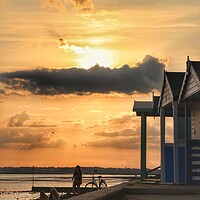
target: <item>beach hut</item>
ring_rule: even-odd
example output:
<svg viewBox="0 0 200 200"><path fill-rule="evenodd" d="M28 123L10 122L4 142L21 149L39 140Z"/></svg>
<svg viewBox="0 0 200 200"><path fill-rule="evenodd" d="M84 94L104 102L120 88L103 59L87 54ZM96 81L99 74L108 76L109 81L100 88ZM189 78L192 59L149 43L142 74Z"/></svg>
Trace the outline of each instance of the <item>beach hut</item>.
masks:
<svg viewBox="0 0 200 200"><path fill-rule="evenodd" d="M141 150L140 148L141 154L141 166L141 179L146 179L147 177L146 159L146 147L147 127L147 117L158 116L159 116L156 109L155 111L152 106L153 106L153 102L151 101L134 101L133 110L133 112L136 112L136 115L141 117Z"/></svg>
<svg viewBox="0 0 200 200"><path fill-rule="evenodd" d="M136 111L137 116L141 116L141 178L147 178L146 163L146 118L150 116L160 117L160 141L161 161L160 159L161 167L161 182L165 183L170 182L174 184L200 185L200 61L190 61L189 56L186 63L186 72L164 72L163 82L161 92L159 97L153 95L153 100L148 102L142 101L134 101L133 111ZM173 125L173 143L166 143L166 129L166 117L172 117Z"/></svg>
<svg viewBox="0 0 200 200"><path fill-rule="evenodd" d="M147 178L146 165L146 133L147 129L146 124L146 118L152 116L156 117L160 117L160 140L161 162L161 183L169 182L177 184L185 182L185 159L184 140L185 136L184 125L184 109L183 105L179 106L178 101L180 91L185 73L179 72L165 72L164 70L164 75L162 87L160 96L153 96L152 101L134 101L133 111L135 111L137 115L141 117L141 179ZM165 123L166 117L173 117L173 133L174 143L166 143L165 138Z"/></svg>
<svg viewBox="0 0 200 200"><path fill-rule="evenodd" d="M190 61L188 56L187 65L187 67L179 97L179 104L180 104L184 103L185 111L185 144L186 150L185 148L186 155L185 160L186 158L186 168L185 172L186 176L186 180L185 181L186 185L200 185L200 61Z"/></svg>
<svg viewBox="0 0 200 200"><path fill-rule="evenodd" d="M164 71L164 75L163 82L158 106L158 110L160 117L160 129L161 151L161 182L171 182L175 184L183 183L185 180L185 155L184 144L185 144L184 140L185 136L184 125L184 108L182 104L178 104L179 95L184 77L185 72L168 72ZM165 124L166 110L169 116L173 118L173 143L165 143Z"/></svg>

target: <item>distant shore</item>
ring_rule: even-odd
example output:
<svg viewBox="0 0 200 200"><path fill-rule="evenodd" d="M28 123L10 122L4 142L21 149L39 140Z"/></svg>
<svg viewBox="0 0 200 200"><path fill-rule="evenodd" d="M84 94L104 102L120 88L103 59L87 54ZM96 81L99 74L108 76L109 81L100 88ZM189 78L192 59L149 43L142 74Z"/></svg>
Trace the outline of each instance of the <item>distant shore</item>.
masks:
<svg viewBox="0 0 200 200"><path fill-rule="evenodd" d="M33 167L0 167L0 174L34 174L32 173L39 174L72 174L74 170L74 167L37 167L31 166ZM82 167L82 170L84 174L90 174L94 169L97 170L96 174L102 174L121 175L119 174L126 175L139 175L140 173L140 169L130 168L112 168L94 167Z"/></svg>

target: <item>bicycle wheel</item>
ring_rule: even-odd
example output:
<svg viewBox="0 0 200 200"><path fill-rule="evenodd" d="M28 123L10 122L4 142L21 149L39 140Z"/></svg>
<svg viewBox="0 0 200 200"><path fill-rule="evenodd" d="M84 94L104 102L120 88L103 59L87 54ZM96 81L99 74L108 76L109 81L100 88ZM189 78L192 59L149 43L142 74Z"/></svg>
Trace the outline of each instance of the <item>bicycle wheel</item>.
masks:
<svg viewBox="0 0 200 200"><path fill-rule="evenodd" d="M100 186L101 190L102 188L106 188L107 186L106 182L103 180L101 180Z"/></svg>
<svg viewBox="0 0 200 200"><path fill-rule="evenodd" d="M94 182L90 182L85 185L86 192L93 191L98 189L98 187Z"/></svg>

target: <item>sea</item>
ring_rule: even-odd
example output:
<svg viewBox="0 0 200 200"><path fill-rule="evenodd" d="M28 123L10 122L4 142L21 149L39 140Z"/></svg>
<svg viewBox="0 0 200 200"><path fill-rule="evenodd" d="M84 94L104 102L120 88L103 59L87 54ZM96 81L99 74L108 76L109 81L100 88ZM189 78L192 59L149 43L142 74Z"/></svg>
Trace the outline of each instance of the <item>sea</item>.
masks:
<svg viewBox="0 0 200 200"><path fill-rule="evenodd" d="M40 192L33 192L31 191L33 186L36 187L72 187L72 174L0 174L0 200L34 200L39 199L40 194L38 193ZM123 183L129 181L129 180L137 178L137 176L135 175L119 175L101 174L102 177L106 182L108 186L109 187ZM89 174L84 174L83 176L83 180L82 187L84 187L87 182L89 182L92 178L93 177ZM95 174L96 177L99 174Z"/></svg>

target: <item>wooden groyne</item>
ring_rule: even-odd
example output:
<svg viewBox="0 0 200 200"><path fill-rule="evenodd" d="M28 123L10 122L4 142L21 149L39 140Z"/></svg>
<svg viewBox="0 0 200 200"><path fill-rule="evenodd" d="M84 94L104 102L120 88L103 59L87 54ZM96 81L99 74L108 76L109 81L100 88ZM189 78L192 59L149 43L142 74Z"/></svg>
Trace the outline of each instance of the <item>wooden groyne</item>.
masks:
<svg viewBox="0 0 200 200"><path fill-rule="evenodd" d="M32 192L39 192L43 191L49 193L51 188L53 187L32 187ZM62 192L70 194L72 191L72 187L54 187L58 192ZM94 191L98 189L92 188L88 188L86 189L85 187L81 187L80 189L81 193L84 193Z"/></svg>

